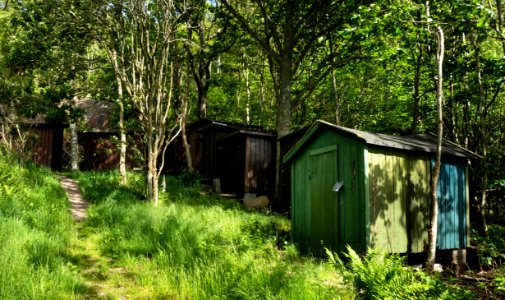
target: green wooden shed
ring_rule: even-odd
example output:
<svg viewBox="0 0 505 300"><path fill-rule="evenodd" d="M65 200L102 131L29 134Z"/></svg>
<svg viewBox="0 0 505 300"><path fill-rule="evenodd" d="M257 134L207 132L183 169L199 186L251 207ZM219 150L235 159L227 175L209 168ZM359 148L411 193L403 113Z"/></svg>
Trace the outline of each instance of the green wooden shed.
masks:
<svg viewBox="0 0 505 300"><path fill-rule="evenodd" d="M428 237L431 171L434 164L436 136L427 134L400 137L365 132L338 126L319 120L312 126L298 143L285 155L283 162L291 168L291 204L292 238L304 252L311 251L316 254L321 253L325 247L338 251L344 250L347 244L357 251L365 251L367 247L378 248L391 253L419 253L424 251ZM477 155L448 141L444 141L441 174L438 187L439 203L439 216L437 249L465 249L469 243L468 159L478 159Z"/></svg>

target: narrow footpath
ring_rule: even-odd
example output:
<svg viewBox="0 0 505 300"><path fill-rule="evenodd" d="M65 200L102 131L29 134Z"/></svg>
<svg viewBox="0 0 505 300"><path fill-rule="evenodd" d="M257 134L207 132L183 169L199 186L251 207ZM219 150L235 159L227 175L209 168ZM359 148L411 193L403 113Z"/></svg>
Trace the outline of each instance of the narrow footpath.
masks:
<svg viewBox="0 0 505 300"><path fill-rule="evenodd" d="M87 216L86 209L90 204L85 200L83 198L79 190L76 180L63 176L57 176L59 180L61 185L66 192L69 200L71 204L71 211L75 221L78 222L85 220Z"/></svg>
<svg viewBox="0 0 505 300"><path fill-rule="evenodd" d="M111 259L103 255L99 249L99 239L100 235L87 230L83 231L83 227L76 226L77 233L76 238L72 240L72 245L69 251L70 255L74 258L74 262L78 269L80 275L84 278L89 289L84 296L85 299L113 299L111 298L125 299L123 294L124 271L122 267L111 267ZM65 191L71 205L71 212L76 223L84 221L87 217L86 209L91 204L83 198L81 194L76 180L65 176L57 176L58 180ZM115 280L122 282L117 284ZM109 295L112 291L114 296Z"/></svg>

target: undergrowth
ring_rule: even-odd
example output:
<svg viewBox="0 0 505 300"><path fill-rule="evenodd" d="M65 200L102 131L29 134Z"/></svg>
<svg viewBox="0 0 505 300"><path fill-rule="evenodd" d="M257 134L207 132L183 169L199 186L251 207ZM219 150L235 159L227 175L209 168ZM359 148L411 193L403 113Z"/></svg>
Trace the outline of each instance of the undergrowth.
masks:
<svg viewBox="0 0 505 300"><path fill-rule="evenodd" d="M0 150L0 299L42 299L75 298L86 292L85 284L73 271L72 264L67 258L67 250L73 234L73 225L66 197L58 182L52 175L49 170L38 168L30 164L23 166L19 165L18 160Z"/></svg>
<svg viewBox="0 0 505 300"><path fill-rule="evenodd" d="M172 177L167 177L167 192L161 195L162 202L156 208L137 197L137 191L142 189L140 175L131 174L128 187L118 187L117 173L91 173L84 172L73 174L78 180L85 197L95 203L88 210L89 216L82 229L98 239L99 251L110 260L109 269L119 269L128 276L106 275L109 287L108 291L112 297L121 297L126 294L133 298L244 299L331 299L349 295L347 291L340 288L341 277L337 276L331 266L323 260L301 256L294 245L285 240L280 240L278 232L289 230L289 221L281 217L245 211L237 201L224 199L214 196L201 195L198 187ZM121 290L114 290L113 286L121 286Z"/></svg>
<svg viewBox="0 0 505 300"><path fill-rule="evenodd" d="M369 249L366 255L362 256L358 255L352 248L348 247L343 259L335 253L328 250L326 251L329 259L339 273L343 275L346 284L353 289L355 295L362 299L471 299L475 296L470 291L454 286L448 286L442 281L438 274L430 276L419 269L415 269L406 265L403 257L396 254L389 254L373 249Z"/></svg>

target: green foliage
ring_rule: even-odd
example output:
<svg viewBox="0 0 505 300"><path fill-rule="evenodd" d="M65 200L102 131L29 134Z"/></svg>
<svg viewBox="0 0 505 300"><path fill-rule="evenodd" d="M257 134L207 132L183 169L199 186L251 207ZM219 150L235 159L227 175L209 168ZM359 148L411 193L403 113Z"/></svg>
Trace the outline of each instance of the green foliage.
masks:
<svg viewBox="0 0 505 300"><path fill-rule="evenodd" d="M178 179L184 186L189 187L194 186L199 184L202 177L199 173L194 171L190 171L189 169L184 169L178 177Z"/></svg>
<svg viewBox="0 0 505 300"><path fill-rule="evenodd" d="M413 298L415 295L424 294L432 287L421 282L418 278L418 272L404 266L404 260L396 255L389 255L370 248L366 256L362 257L357 254L353 249L348 246L346 256L348 263L346 264L336 255L327 250L330 261L334 264L337 269L344 272L346 280L351 283L357 294L364 299L376 299Z"/></svg>
<svg viewBox="0 0 505 300"><path fill-rule="evenodd" d="M0 267L0 299L30 299L73 298L87 291L82 280L72 272L72 264L66 258L73 232L72 221L69 211L66 197L57 180L45 169L40 169L30 165L22 167L0 149Z"/></svg>
<svg viewBox="0 0 505 300"><path fill-rule="evenodd" d="M472 230L472 244L476 245L478 249L478 257L481 265L486 268L492 268L505 263L505 226L492 224L488 226L488 232L487 236L480 236L476 230Z"/></svg>
<svg viewBox="0 0 505 300"><path fill-rule="evenodd" d="M472 296L471 292L455 287L446 287L438 277L433 277L426 274L422 271L406 266L403 258L396 254L389 254L373 249L369 249L366 255L361 256L348 246L344 261L336 253L326 250L329 261L333 264L337 271L342 273L346 283L352 287L357 295L362 299L470 299Z"/></svg>

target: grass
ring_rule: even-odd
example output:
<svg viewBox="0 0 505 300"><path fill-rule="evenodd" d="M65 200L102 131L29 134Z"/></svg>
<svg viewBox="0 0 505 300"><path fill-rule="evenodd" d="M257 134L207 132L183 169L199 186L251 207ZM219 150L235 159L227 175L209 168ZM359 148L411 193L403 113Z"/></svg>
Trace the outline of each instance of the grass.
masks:
<svg viewBox="0 0 505 300"><path fill-rule="evenodd" d="M348 291L339 288L342 278L337 275L329 263L319 259L301 256L292 244L278 237L289 228L289 221L281 217L245 211L236 201L200 195L198 187L187 187L174 178L168 178L168 188L170 192L162 195L163 202L156 208L138 199L143 186L140 177L130 177L130 186L118 187L117 173L74 173L78 180L85 198L89 199L94 203L88 211L89 216L82 229L90 243L98 246L95 250L104 259L95 270L88 272L88 280L95 281L97 287L113 299L125 296L133 298L246 299L327 299L349 297Z"/></svg>
<svg viewBox="0 0 505 300"><path fill-rule="evenodd" d="M0 150L0 299L60 299L77 298L86 293L86 287L83 280L75 273L71 262L68 258L68 249L74 233L73 223L68 210L68 202L58 182L48 170L37 168L31 165L21 167L14 158L7 155Z"/></svg>

